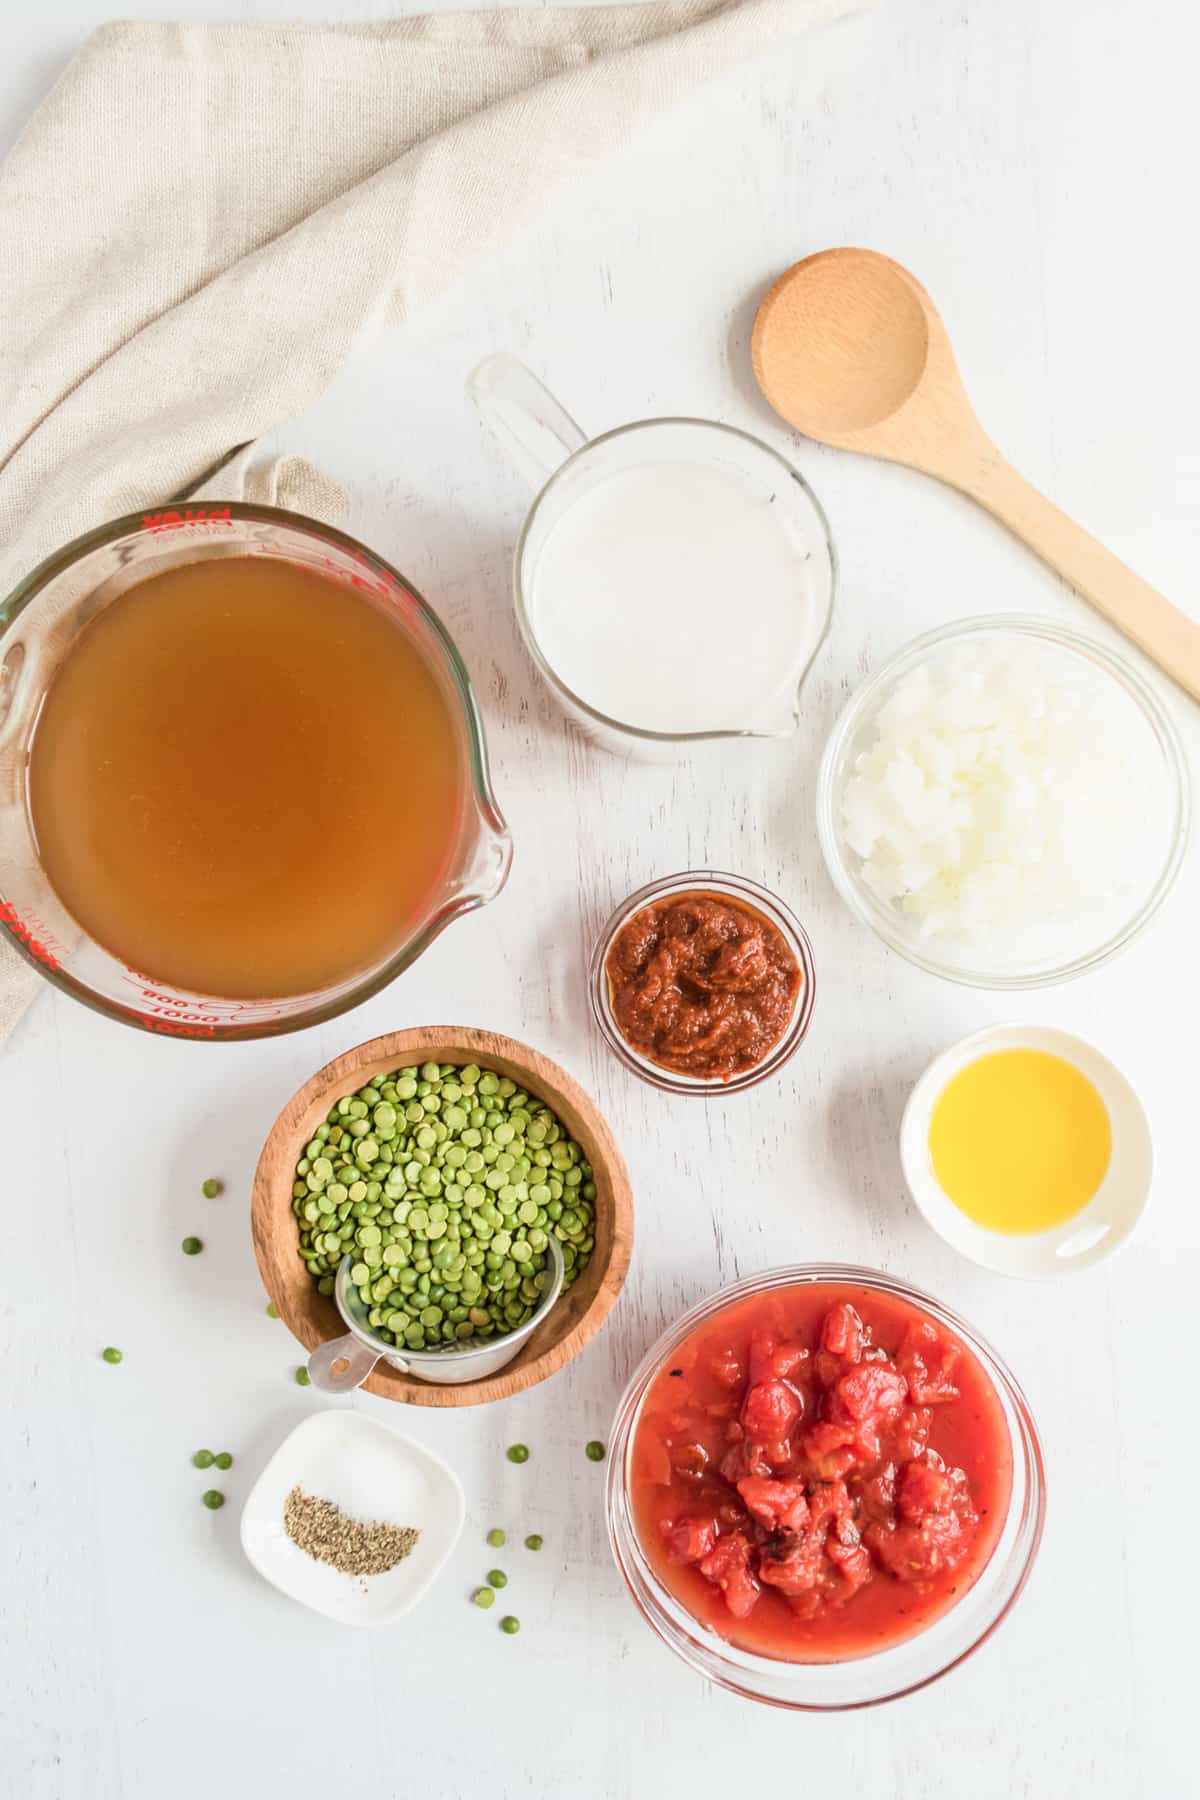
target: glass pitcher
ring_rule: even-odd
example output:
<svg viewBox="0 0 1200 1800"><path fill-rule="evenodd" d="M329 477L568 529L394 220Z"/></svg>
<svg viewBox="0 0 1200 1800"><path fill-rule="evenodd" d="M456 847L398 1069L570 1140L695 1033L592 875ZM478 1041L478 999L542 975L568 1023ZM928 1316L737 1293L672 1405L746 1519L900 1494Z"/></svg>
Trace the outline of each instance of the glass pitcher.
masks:
<svg viewBox="0 0 1200 1800"><path fill-rule="evenodd" d="M423 951L449 922L494 898L504 885L511 861L511 839L491 790L482 726L467 673L453 642L437 617L403 575L346 534L292 512L247 504L198 502L167 510L127 515L75 540L35 569L0 608L0 926L19 953L53 984L101 1013L152 1032L202 1040L249 1039L299 1029L335 1016L382 989ZM132 584L175 565L228 556L284 558L401 613L401 622L444 690L460 737L467 786L450 870L424 916L378 964L320 990L285 998L237 1000L175 989L126 964L88 936L60 902L42 867L30 820L26 791L30 743L47 688L84 627Z"/></svg>
<svg viewBox="0 0 1200 1800"><path fill-rule="evenodd" d="M514 555L513 588L518 626L531 659L564 710L589 738L611 751L636 760L661 761L679 757L701 740L787 737L797 728L802 683L829 630L836 582L836 559L829 525L821 505L801 474L774 449L741 429L711 420L672 416L629 423L590 439L527 367L507 353L496 353L475 368L466 385L485 423L536 495L523 525ZM539 627L536 595L557 536L617 482L650 492L656 474L664 471L693 471L734 484L758 509L754 540L789 541L788 611L776 654L759 648L752 682L737 699L720 703L692 729L653 729L589 701L567 677ZM688 603L687 625L672 657L648 669L652 683L687 684L690 659L700 653L729 658L754 640L754 614L745 604L754 583L753 569L740 565L727 591L722 591L721 641L705 643L703 621L696 610L697 591L675 570L666 570L660 588L671 582ZM713 525L708 514L695 541L681 542L664 517L655 526L657 552L714 564L703 534ZM564 603L599 620L611 616L605 600L572 584ZM628 641L631 658L648 654L635 626ZM613 624L608 643L623 646L620 622ZM722 677L728 685L733 667L727 659Z"/></svg>

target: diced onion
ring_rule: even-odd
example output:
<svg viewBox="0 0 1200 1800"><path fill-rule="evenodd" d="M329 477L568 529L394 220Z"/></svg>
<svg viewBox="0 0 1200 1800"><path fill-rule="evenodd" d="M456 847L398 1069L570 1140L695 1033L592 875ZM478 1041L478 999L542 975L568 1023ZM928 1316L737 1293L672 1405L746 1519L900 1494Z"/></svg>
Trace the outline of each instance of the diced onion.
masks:
<svg viewBox="0 0 1200 1800"><path fill-rule="evenodd" d="M1052 952L1056 941L1117 927L1148 891L1161 858L1167 794L1157 742L1141 711L1110 677L1073 653L1012 638L950 647L904 675L878 710L842 793L841 818L845 843L860 863L860 879L881 902L910 917L920 939L956 939L962 948L990 952L1016 946L1030 956Z"/></svg>

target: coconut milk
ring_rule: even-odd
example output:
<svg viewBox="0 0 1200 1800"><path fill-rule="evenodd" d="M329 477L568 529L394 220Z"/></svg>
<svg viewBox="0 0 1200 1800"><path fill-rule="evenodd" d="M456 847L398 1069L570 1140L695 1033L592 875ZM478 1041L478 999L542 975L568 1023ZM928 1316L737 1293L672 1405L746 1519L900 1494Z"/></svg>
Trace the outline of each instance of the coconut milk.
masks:
<svg viewBox="0 0 1200 1800"><path fill-rule="evenodd" d="M539 553L528 603L533 635L553 672L587 706L625 725L662 733L788 729L800 674L813 648L815 608L810 571L811 550L776 497L788 478L782 469L773 487L720 462L678 461L647 462L610 473L580 493L553 524Z"/></svg>

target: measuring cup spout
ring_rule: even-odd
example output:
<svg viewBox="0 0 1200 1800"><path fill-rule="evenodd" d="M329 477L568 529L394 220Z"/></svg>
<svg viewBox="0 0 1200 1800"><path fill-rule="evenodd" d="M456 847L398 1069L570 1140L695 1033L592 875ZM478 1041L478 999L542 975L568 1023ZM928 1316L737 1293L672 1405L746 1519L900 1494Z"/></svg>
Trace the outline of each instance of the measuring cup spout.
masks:
<svg viewBox="0 0 1200 1800"><path fill-rule="evenodd" d="M467 379L467 390L496 441L535 491L539 492L561 464L587 443L584 433L531 371L518 359L507 353L494 353L479 364Z"/></svg>
<svg viewBox="0 0 1200 1800"><path fill-rule="evenodd" d="M800 699L799 688L793 688L780 700L764 705L762 713L746 726L744 735L757 738L783 738L791 736L795 732L800 716Z"/></svg>
<svg viewBox="0 0 1200 1800"><path fill-rule="evenodd" d="M459 910L466 910L485 904L501 892L510 871L513 851L512 840L499 815L491 809L481 810L480 835L471 861L459 878Z"/></svg>

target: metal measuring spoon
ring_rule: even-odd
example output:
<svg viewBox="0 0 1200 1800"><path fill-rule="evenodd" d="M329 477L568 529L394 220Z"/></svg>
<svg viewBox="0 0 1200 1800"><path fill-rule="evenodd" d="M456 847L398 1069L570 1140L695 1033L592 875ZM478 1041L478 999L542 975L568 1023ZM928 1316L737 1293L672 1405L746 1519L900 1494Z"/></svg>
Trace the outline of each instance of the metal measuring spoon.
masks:
<svg viewBox="0 0 1200 1800"><path fill-rule="evenodd" d="M368 1311L348 1273L356 1258L349 1254L342 1259L335 1279L334 1298L348 1333L316 1348L307 1363L311 1384L328 1393L346 1393L365 1383L380 1360L425 1382L459 1384L483 1379L511 1362L560 1296L566 1278L562 1245L553 1234L547 1239L550 1253L549 1281L531 1318L514 1331L493 1339L457 1341L432 1350L400 1350L382 1341L368 1321Z"/></svg>

